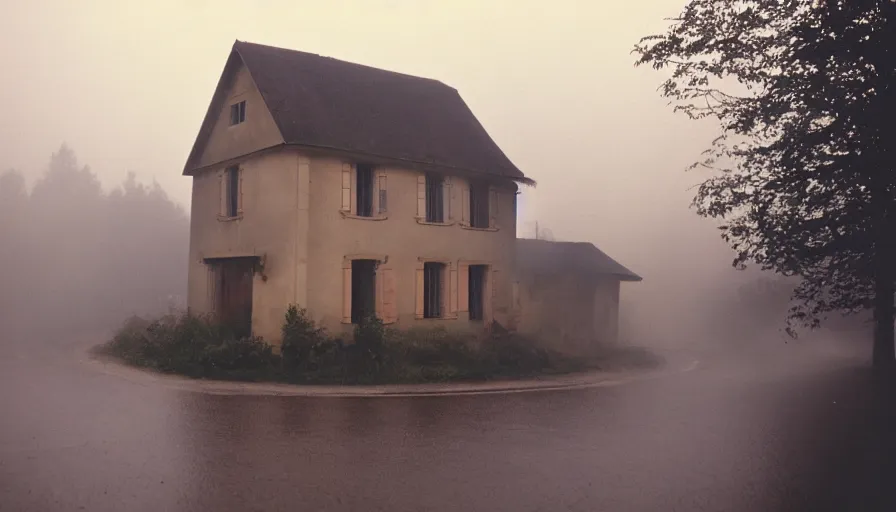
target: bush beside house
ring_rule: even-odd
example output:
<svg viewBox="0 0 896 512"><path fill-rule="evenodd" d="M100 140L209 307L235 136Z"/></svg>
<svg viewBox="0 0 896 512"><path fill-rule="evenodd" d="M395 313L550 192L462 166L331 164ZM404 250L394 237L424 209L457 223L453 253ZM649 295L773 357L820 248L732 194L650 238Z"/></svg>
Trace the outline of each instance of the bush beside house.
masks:
<svg viewBox="0 0 896 512"><path fill-rule="evenodd" d="M111 341L97 348L99 354L113 357L135 366L197 378L325 384L377 384L501 379L576 372L597 367L597 361L571 358L540 347L532 340L498 329L489 334L479 335L451 332L443 328L402 330L387 328L375 317L356 325L351 341L334 337L317 327L305 310L290 305L284 319L281 350L278 354L271 345L256 337L240 338L208 317L188 314L168 315L152 321L134 317L125 322Z"/></svg>

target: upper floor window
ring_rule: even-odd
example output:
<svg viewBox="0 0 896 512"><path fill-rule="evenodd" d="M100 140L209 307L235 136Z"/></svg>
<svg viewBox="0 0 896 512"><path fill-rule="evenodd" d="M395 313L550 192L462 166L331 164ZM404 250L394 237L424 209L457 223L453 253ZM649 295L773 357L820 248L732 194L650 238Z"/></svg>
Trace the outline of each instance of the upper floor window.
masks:
<svg viewBox="0 0 896 512"><path fill-rule="evenodd" d="M490 228L490 190L487 184L480 182L471 182L469 189L469 209L470 227L477 228Z"/></svg>
<svg viewBox="0 0 896 512"><path fill-rule="evenodd" d="M452 186L450 177L434 173L420 173L417 178L417 221L421 223L442 224L450 224L452 219L451 210L451 194Z"/></svg>
<svg viewBox="0 0 896 512"><path fill-rule="evenodd" d="M241 212L241 172L238 166L233 166L227 168L221 177L221 216L229 218L235 218L239 216Z"/></svg>
<svg viewBox="0 0 896 512"><path fill-rule="evenodd" d="M353 164L345 162L342 166L342 193L340 209L345 216L356 218L368 218L374 220L381 220L387 218L387 202L386 169L378 168L371 164L365 164L361 163Z"/></svg>
<svg viewBox="0 0 896 512"><path fill-rule="evenodd" d="M373 166L365 164L356 164L356 182L357 186L356 191L356 215L363 217L372 217L374 213L373 202L374 204L374 171Z"/></svg>
<svg viewBox="0 0 896 512"><path fill-rule="evenodd" d="M236 125L244 122L246 118L246 102L245 100L231 105L230 110L230 125Z"/></svg>
<svg viewBox="0 0 896 512"><path fill-rule="evenodd" d="M441 223L445 222L444 177L430 173L425 176L425 199L426 203L425 220L432 223Z"/></svg>

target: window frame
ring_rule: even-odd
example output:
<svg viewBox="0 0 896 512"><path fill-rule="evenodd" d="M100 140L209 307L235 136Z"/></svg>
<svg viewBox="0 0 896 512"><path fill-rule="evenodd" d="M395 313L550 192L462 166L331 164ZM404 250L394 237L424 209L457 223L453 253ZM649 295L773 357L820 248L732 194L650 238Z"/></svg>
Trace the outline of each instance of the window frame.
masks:
<svg viewBox="0 0 896 512"><path fill-rule="evenodd" d="M365 218L374 218L377 214L374 203L377 179L375 166L368 164L359 163L355 165L355 216ZM364 175L364 180L361 179Z"/></svg>
<svg viewBox="0 0 896 512"><path fill-rule="evenodd" d="M365 312L369 315L378 316L378 287L381 285L378 282L378 272L380 260L372 258L356 258L349 261L352 277L350 295L350 319L352 324L357 324L361 322L362 318L362 309L369 309ZM370 289L367 291L368 297L362 297L361 294L356 294L356 282L360 287L362 264L365 268L365 272L370 271L372 279L369 285ZM360 304L363 302L369 302L366 308ZM356 312L356 306L360 306Z"/></svg>
<svg viewBox="0 0 896 512"><path fill-rule="evenodd" d="M226 179L226 193L225 216L232 218L239 216L239 201L240 171L238 166L232 166L225 169Z"/></svg>
<svg viewBox="0 0 896 512"><path fill-rule="evenodd" d="M241 100L241 101L234 103L230 105L230 126L236 126L245 122L246 120L246 100Z"/></svg>
<svg viewBox="0 0 896 512"><path fill-rule="evenodd" d="M231 165L218 172L217 177L219 192L217 219L221 221L232 221L241 219L243 215L243 169L238 165Z"/></svg>
<svg viewBox="0 0 896 512"><path fill-rule="evenodd" d="M423 263L423 319L439 319L446 318L448 309L445 298L446 291L445 286L449 285L447 275L448 264L440 261L428 261Z"/></svg>
<svg viewBox="0 0 896 512"><path fill-rule="evenodd" d="M491 266L483 264L472 264L467 266L467 303L468 319L471 321L484 322L485 318L486 298L487 281ZM474 281L478 281L478 286L474 286ZM474 300L478 292L478 300Z"/></svg>
<svg viewBox="0 0 896 512"><path fill-rule="evenodd" d="M397 310L395 302L396 295L395 284L395 273L393 268L388 262L389 258L387 254L365 253L352 253L343 256L342 267L342 306L341 325L352 325L352 296L353 260L375 260L374 274L375 300L374 314L386 324L397 322Z"/></svg>
<svg viewBox="0 0 896 512"><path fill-rule="evenodd" d="M491 223L491 207L490 203L491 197L491 188L487 183L478 181L470 181L468 185L469 193L469 227L476 229L487 229L492 228ZM481 224L484 218L484 225Z"/></svg>
<svg viewBox="0 0 896 512"><path fill-rule="evenodd" d="M446 181L444 176L439 175L432 173L425 173L425 222L433 224L443 224L446 222L445 193Z"/></svg>

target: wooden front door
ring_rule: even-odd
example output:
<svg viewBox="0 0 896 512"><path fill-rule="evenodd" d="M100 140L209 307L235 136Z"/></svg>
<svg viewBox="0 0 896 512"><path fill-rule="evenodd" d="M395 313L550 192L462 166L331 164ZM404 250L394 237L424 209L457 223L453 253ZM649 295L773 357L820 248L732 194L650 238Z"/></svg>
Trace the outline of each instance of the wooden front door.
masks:
<svg viewBox="0 0 896 512"><path fill-rule="evenodd" d="M252 297L253 273L254 261L249 258L230 258L218 260L219 285L218 292L218 318L220 322L232 329L237 336L243 337L251 335Z"/></svg>

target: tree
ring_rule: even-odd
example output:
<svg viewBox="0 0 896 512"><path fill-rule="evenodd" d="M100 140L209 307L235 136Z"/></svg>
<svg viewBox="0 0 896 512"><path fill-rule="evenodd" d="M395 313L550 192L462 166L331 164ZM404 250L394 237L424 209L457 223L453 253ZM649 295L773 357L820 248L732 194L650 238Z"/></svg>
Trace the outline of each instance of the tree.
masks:
<svg viewBox="0 0 896 512"><path fill-rule="evenodd" d="M133 314L162 314L173 305L180 305L186 289L189 240L189 219L183 208L170 199L157 183L143 185L131 173L121 186L106 195L90 168L79 165L74 151L63 145L51 158L45 174L36 182L30 194L21 175L13 171L0 174L0 285L0 339L16 336L28 339L45 336L63 341L73 335L86 334L94 335Z"/></svg>
<svg viewBox="0 0 896 512"><path fill-rule="evenodd" d="M733 264L740 269L751 262L766 270L802 279L793 291L787 330L800 326L817 327L829 312L855 313L872 307L875 321L873 361L876 368L894 367L894 277L896 220L896 51L896 3L890 0L691 0L664 34L646 37L635 47L639 64L673 71L660 90L679 110L694 119L715 118L723 132L697 164L717 171L699 187L693 203L700 215L722 219L722 236L737 253Z"/></svg>
<svg viewBox="0 0 896 512"><path fill-rule="evenodd" d="M18 220L29 216L28 205L28 194L24 177L15 170L9 170L0 174L0 222L0 330L5 326L11 325L23 312L22 298L28 285L27 275L21 271L28 262L25 250L30 234ZM14 336L19 333L10 333Z"/></svg>

